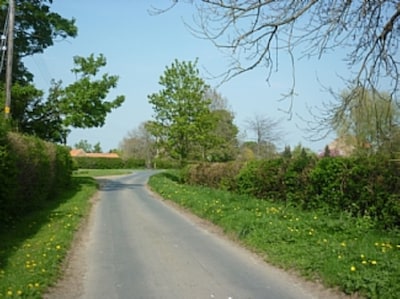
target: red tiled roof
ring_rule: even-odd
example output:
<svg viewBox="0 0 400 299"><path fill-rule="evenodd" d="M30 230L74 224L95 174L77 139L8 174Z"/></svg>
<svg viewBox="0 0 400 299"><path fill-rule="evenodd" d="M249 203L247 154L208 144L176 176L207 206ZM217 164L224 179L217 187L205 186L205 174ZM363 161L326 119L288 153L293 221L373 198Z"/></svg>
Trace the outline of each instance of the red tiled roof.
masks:
<svg viewBox="0 0 400 299"><path fill-rule="evenodd" d="M119 158L119 155L116 153L86 153L84 150L80 149L73 149L70 151L70 155L73 157L84 157L103 158Z"/></svg>

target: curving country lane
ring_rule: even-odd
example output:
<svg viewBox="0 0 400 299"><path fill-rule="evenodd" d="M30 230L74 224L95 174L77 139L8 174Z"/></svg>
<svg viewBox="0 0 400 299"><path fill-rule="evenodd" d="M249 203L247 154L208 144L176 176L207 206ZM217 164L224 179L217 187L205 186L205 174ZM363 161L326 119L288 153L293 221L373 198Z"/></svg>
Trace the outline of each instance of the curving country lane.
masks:
<svg viewBox="0 0 400 299"><path fill-rule="evenodd" d="M93 207L87 240L81 254L81 264L82 272L81 289L77 297L86 299L113 298L127 299L131 298L200 299L213 298L236 299L241 298L268 299L335 298L306 286L294 277L263 262L253 254L197 223L190 217L152 195L146 188L146 182L153 171L136 171L132 175L102 179L98 202ZM70 298L64 291L64 298Z"/></svg>

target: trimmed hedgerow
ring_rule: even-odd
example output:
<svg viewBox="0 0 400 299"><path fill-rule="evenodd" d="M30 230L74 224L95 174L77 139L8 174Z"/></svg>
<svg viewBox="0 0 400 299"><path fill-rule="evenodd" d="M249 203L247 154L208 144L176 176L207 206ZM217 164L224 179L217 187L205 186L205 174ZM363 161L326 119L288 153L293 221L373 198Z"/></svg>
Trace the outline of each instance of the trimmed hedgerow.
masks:
<svg viewBox="0 0 400 299"><path fill-rule="evenodd" d="M245 163L242 168L236 166L235 171L225 171L233 164L223 163L207 163L189 166L182 171L183 182L210 187L226 189L240 194L244 194L267 200L286 202L307 209L315 209L322 208L337 212L344 211L354 216L367 217L377 221L380 225L389 228L400 227L400 166L389 159L381 156L369 157L326 157L318 159L315 157L304 154L291 158L281 158L269 160L256 160Z"/></svg>
<svg viewBox="0 0 400 299"><path fill-rule="evenodd" d="M86 169L120 169L125 168L124 161L120 158L115 158L95 157L75 157L73 158L76 164L77 168Z"/></svg>
<svg viewBox="0 0 400 299"><path fill-rule="evenodd" d="M66 188L70 183L72 171L72 162L67 148L43 141L35 137L22 135L14 133L3 133L0 143L0 159L2 186L0 197L0 209L2 217L0 221L8 221L17 216L20 217L29 212L35 209L47 200L51 200L58 191Z"/></svg>

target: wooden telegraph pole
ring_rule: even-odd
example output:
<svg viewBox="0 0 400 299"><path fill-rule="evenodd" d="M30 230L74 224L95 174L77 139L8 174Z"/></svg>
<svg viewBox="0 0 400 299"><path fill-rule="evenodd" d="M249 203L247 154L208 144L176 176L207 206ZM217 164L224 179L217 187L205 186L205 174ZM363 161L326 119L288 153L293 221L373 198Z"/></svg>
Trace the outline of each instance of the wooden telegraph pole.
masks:
<svg viewBox="0 0 400 299"><path fill-rule="evenodd" d="M6 119L10 117L11 96L12 80L13 55L14 41L14 31L15 9L15 0L9 0L9 17L8 22L7 45L7 53L6 76L6 87L5 85L6 92L5 115Z"/></svg>

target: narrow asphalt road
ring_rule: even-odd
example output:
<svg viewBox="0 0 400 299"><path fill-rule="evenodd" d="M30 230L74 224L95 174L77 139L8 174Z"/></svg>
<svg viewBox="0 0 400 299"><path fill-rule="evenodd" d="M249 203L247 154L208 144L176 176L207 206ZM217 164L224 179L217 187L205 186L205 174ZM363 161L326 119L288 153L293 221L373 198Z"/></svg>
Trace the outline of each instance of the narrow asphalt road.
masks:
<svg viewBox="0 0 400 299"><path fill-rule="evenodd" d="M106 179L102 179L102 186L99 199L92 212L92 222L84 252L85 273L83 275L81 298L90 299L111 298L163 298L167 299L246 298L260 299L265 298L277 299L292 298L316 298L320 297L291 276L266 264L252 254L219 235L208 230L161 200L153 197L147 190L145 185L152 171L139 171L127 176Z"/></svg>

